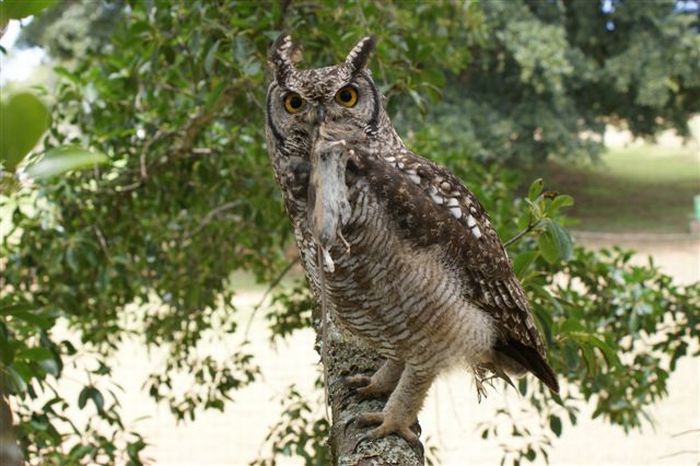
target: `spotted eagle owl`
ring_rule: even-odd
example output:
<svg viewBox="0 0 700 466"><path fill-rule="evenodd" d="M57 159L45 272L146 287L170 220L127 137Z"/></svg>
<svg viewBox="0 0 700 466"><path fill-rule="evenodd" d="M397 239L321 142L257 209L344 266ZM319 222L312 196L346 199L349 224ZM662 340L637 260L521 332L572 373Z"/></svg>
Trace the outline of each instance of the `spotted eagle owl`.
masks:
<svg viewBox="0 0 700 466"><path fill-rule="evenodd" d="M379 424L364 437L374 439L393 433L417 443L416 436L411 429L432 382L439 373L461 365L472 370L478 383L490 374L506 378L530 371L552 390L558 391L557 378L545 359L545 350L523 289L515 276L509 258L481 203L452 172L408 150L391 123L366 64L375 42L370 36L361 40L340 65L304 70L296 68L295 48L289 36L282 35L272 46L269 57L274 78L268 88L266 118L268 150L310 285L317 298L324 297L333 318L345 328L366 340L386 361L372 377L355 376L349 381L363 386L356 392L363 397L390 394L383 411L362 414L363 424Z"/></svg>

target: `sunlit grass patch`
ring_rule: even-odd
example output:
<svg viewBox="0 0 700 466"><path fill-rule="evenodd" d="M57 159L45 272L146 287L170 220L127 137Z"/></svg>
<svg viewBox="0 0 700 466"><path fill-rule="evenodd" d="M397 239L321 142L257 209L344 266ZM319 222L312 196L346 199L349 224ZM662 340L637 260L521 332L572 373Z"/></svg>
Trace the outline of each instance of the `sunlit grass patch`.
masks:
<svg viewBox="0 0 700 466"><path fill-rule="evenodd" d="M622 232L687 233L693 210L693 196L700 194L700 153L696 144L678 147L669 147L647 144L634 144L627 147L611 149L604 153L599 161L574 166L570 162L552 161L541 171L550 189L573 195L577 203L569 212L579 222L576 228L583 230Z"/></svg>

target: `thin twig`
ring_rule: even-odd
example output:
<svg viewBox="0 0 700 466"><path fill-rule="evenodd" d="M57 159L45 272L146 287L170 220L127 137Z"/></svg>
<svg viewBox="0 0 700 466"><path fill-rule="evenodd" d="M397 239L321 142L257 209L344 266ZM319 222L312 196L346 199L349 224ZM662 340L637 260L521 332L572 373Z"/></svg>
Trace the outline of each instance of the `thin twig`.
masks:
<svg viewBox="0 0 700 466"><path fill-rule="evenodd" d="M262 306L267 298L274 288L278 286L282 280L289 272L299 261L300 259L297 257L286 266L270 284L260 300L254 307L252 312L248 320L244 334L244 340L247 341L250 329L255 316L257 312Z"/></svg>
<svg viewBox="0 0 700 466"><path fill-rule="evenodd" d="M513 237L504 243L504 247L508 247L513 244L532 231L540 224L541 220L537 220L536 222L532 223L532 219L530 219L526 228L518 233Z"/></svg>
<svg viewBox="0 0 700 466"><path fill-rule="evenodd" d="M144 185L148 177L147 155L152 145L164 137L176 134L174 131L165 131L159 130L150 138L145 141L141 150L139 158L139 179L133 183L123 186L116 186L114 192L122 193L131 191L139 188Z"/></svg>
<svg viewBox="0 0 700 466"><path fill-rule="evenodd" d="M128 185L122 186L117 186L114 191L118 193L123 193L127 192L132 191L142 186L144 180L140 179L139 180L135 182Z"/></svg>
<svg viewBox="0 0 700 466"><path fill-rule="evenodd" d="M205 215L203 219L195 230L191 233L187 232L182 236L186 239L189 239L196 235L204 229L216 216L225 211L236 207L240 205L240 201L235 201L223 204L213 209Z"/></svg>
<svg viewBox="0 0 700 466"><path fill-rule="evenodd" d="M191 150L191 154L194 155L210 155L214 152L211 148L203 147L197 147L199 148L194 148Z"/></svg>
<svg viewBox="0 0 700 466"><path fill-rule="evenodd" d="M681 450L676 452L664 455L658 457L658 459L665 459L686 454L695 454L699 452L700 452L700 450Z"/></svg>
<svg viewBox="0 0 700 466"><path fill-rule="evenodd" d="M681 436L693 433L700 433L700 429L696 428L694 429L690 429L674 434L671 435L671 438L675 438Z"/></svg>
<svg viewBox="0 0 700 466"><path fill-rule="evenodd" d="M140 156L140 175L142 180L147 180L148 176L146 165L146 157L147 149L150 144L146 143L148 144L145 144Z"/></svg>
<svg viewBox="0 0 700 466"><path fill-rule="evenodd" d="M93 224L92 227L98 239L98 241L106 257L108 262L111 262L111 257L106 240L100 228L95 224Z"/></svg>
<svg viewBox="0 0 700 466"><path fill-rule="evenodd" d="M209 108L202 109L199 113L192 117L181 133L182 136L176 149L176 153L180 156L190 153L199 135L220 112L224 108L234 99L234 92L238 86L232 85L223 90L216 100L211 104Z"/></svg>

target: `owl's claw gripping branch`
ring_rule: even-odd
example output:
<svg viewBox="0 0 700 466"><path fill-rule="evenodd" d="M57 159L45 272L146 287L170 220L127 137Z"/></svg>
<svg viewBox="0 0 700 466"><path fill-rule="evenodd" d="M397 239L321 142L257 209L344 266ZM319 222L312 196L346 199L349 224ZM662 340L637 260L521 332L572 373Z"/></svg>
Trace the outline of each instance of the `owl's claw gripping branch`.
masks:
<svg viewBox="0 0 700 466"><path fill-rule="evenodd" d="M383 412L366 412L358 416L354 419L359 427L365 427L380 424L377 427L359 436L355 442L352 450L355 454L358 448L363 442L370 441L385 437L388 435L393 434L403 438L411 447L418 448L421 452L422 457L423 447L418 436L411 428L411 424L402 424L390 421Z"/></svg>
<svg viewBox="0 0 700 466"><path fill-rule="evenodd" d="M351 376L346 378L346 382L351 388L353 393L359 401L376 398L385 398L393 392L404 370L404 364L394 360L388 359L384 363L371 377L360 375Z"/></svg>
<svg viewBox="0 0 700 466"><path fill-rule="evenodd" d="M349 376L343 378L342 382L352 390L366 386L371 383L371 376L366 375L362 374L355 375Z"/></svg>

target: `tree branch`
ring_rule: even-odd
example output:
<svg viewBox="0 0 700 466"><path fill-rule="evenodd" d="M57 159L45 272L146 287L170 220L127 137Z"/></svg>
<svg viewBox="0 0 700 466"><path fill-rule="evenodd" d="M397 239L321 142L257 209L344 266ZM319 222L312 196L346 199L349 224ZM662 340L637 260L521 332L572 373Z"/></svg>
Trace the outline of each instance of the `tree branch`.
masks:
<svg viewBox="0 0 700 466"><path fill-rule="evenodd" d="M298 256L288 264L269 285L259 302L255 305L247 322L244 334L244 341L248 341L248 338L252 323L257 312L262 306L271 292L275 288L280 284L282 280L293 267L300 262L300 258Z"/></svg>
<svg viewBox="0 0 700 466"><path fill-rule="evenodd" d="M218 206L207 213L197 227L197 228L190 232L186 231L183 235L183 239L189 239L195 236L201 232L214 218L223 212L237 207L241 205L241 201L232 201Z"/></svg>
<svg viewBox="0 0 700 466"><path fill-rule="evenodd" d="M382 362L381 358L358 339L329 322L327 331L328 347L326 354L328 395L332 414L332 424L329 442L334 466L422 466L424 462L422 451L413 448L402 438L392 435L377 440L364 442L359 445L356 452L352 451L359 436L371 428L359 428L355 423L350 421L362 412L381 410L387 400L370 400L358 402L350 388L344 381L345 377L357 374L371 374L378 369ZM317 324L317 341L319 348L323 344L320 340L321 330Z"/></svg>
<svg viewBox="0 0 700 466"><path fill-rule="evenodd" d="M504 243L504 247L506 248L520 240L523 237L532 231L540 224L540 220L535 221L537 222L532 223L532 219L531 218L526 228L518 233L513 237Z"/></svg>
<svg viewBox="0 0 700 466"><path fill-rule="evenodd" d="M16 439L13 427L12 414L10 407L7 400L0 389L0 464L7 466L19 466L23 464L22 453Z"/></svg>
<svg viewBox="0 0 700 466"><path fill-rule="evenodd" d="M176 149L176 153L180 156L187 154L191 151L199 135L218 114L218 112L231 103L234 97L234 91L237 86L233 85L222 91L215 101L207 108L203 108L193 117L189 121L184 129L183 136L181 137Z"/></svg>
<svg viewBox="0 0 700 466"><path fill-rule="evenodd" d="M208 148L195 148L194 146L201 132L218 116L219 112L232 102L236 90L244 84L240 83L234 84L223 90L214 102L207 107L203 108L196 114L188 120L184 127L176 131L159 131L150 139L145 142L139 158L139 180L124 186L118 186L115 191L121 193L129 192L142 187L149 178L148 171L156 163L147 164L146 161L151 145L163 137L182 134L175 143L174 159L188 158L193 152L196 156L208 155L214 152ZM169 156L166 161L172 160ZM164 165L160 163L156 165Z"/></svg>

